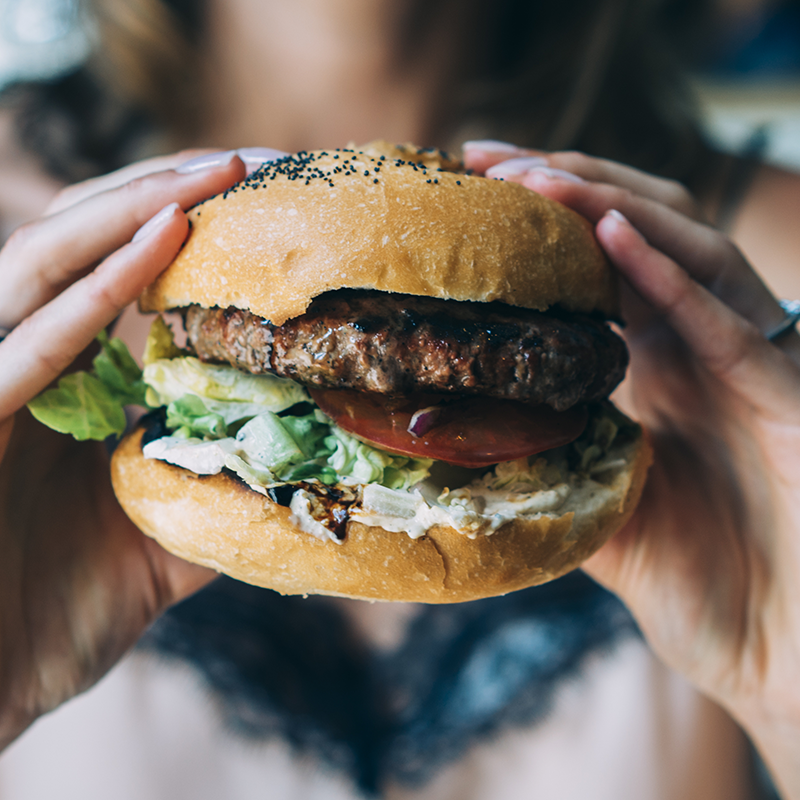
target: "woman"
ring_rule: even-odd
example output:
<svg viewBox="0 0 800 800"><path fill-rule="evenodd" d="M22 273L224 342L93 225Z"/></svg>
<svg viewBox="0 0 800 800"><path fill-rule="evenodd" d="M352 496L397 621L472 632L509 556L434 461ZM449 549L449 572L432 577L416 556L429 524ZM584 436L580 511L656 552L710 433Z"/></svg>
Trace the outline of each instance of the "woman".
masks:
<svg viewBox="0 0 800 800"><path fill-rule="evenodd" d="M794 742L800 730L800 711L792 680L797 668L795 624L798 560L793 543L800 526L796 504L800 418L799 341L793 331L771 342L764 337L785 318L779 305L728 240L699 221L713 206L721 180L701 182L705 163L700 141L661 125L645 104L633 136L648 146L618 145L640 160L705 187L704 209L676 184L611 162L569 153L534 153L486 140L464 147L467 165L559 199L597 223L597 237L628 282L625 299L626 335L633 358L627 403L652 432L657 459L636 518L587 565L591 573L624 599L658 656L738 721L756 743L788 798L800 795ZM142 163L64 190L53 199L44 217L16 232L0 255L0 324L12 331L0 345L0 409L4 454L0 472L0 570L0 742L9 743L33 720L100 679L163 609L209 582L214 574L170 557L128 523L110 492L105 451L49 434L19 409L66 368L170 261L188 232L182 210L242 178L249 161L268 152L187 151ZM482 42L474 24L483 10L479 2L454 23L445 2L420 17L416 3L262 3L238 0L208 5L197 139L227 146L256 143L292 149L375 137L437 141L469 117L452 109L454 79L464 74L482 76L481 59L466 58L459 42ZM620 124L597 99L597 76L621 75L627 20L625 3L590 3L594 49L568 81L552 90L555 106L531 140L557 146L563 140L598 152ZM507 785L469 780L469 751L462 755L468 771L442 773L417 789L418 796L446 796L457 776L459 797L532 792L525 763L538 757L526 739ZM707 785L673 775L640 784L669 796L747 796L736 764L706 771ZM721 713L712 711L714 737L726 759L742 757L741 741ZM386 611L348 604L344 611L362 631L387 627ZM313 785L320 796L346 796L355 789L326 775ZM765 192L795 180L762 171L750 195ZM504 113L526 130L536 110L506 102ZM377 790L381 780L361 777L362 788ZM560 766L562 787L570 785L567 767ZM398 782L383 787L389 794L403 791Z"/></svg>

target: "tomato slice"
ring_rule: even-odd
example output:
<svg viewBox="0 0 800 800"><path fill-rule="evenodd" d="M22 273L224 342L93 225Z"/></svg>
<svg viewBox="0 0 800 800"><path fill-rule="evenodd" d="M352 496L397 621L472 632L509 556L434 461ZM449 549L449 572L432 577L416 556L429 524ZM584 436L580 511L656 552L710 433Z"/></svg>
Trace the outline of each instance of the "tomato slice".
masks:
<svg viewBox="0 0 800 800"><path fill-rule="evenodd" d="M588 414L585 405L559 413L548 406L528 406L519 402L483 397L467 398L443 402L441 397L388 398L378 394L346 390L310 389L309 393L322 411L342 428L360 439L390 452L416 457L430 458L465 467L476 468L532 455L573 441L582 433L587 423ZM420 436L414 436L407 430L416 411L430 406L437 401L442 404L435 425Z"/></svg>

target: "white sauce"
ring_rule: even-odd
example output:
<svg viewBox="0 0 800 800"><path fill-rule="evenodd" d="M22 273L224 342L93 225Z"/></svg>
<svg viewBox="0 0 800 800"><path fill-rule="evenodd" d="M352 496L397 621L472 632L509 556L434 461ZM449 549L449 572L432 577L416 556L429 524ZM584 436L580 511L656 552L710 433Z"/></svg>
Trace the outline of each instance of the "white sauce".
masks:
<svg viewBox="0 0 800 800"><path fill-rule="evenodd" d="M324 541L332 541L338 544L342 543L333 532L314 518L311 513L311 495L303 489L299 489L294 492L290 504L291 515L289 520L302 530Z"/></svg>
<svg viewBox="0 0 800 800"><path fill-rule="evenodd" d="M407 492L391 490L375 484L364 486L361 508L351 511L350 518L367 525L381 527L392 532L404 532L414 539L419 538L435 525L448 526L472 539L480 535L491 535L504 524L518 517L534 518L543 514L555 512L562 507L573 490L564 482L549 489L520 494L489 490L476 482L453 492L446 490L435 500L426 500L419 489Z"/></svg>
<svg viewBox="0 0 800 800"><path fill-rule="evenodd" d="M606 487L588 478L575 479L571 475L569 483L562 482L545 489L526 491L491 490L480 479L452 492L427 480L411 490L393 490L374 483L361 486L361 498L350 508L350 519L396 533L405 533L413 539L419 538L436 525L447 526L470 538L492 534L508 522L517 518L534 519L543 515L558 514L602 504L608 491ZM265 485L270 483L268 475L258 475L256 469L241 459L240 443L232 439L204 442L194 439L183 440L166 437L147 444L143 449L145 457L160 459L191 470L198 474L216 474L226 467L235 471L256 491L266 495ZM311 493L299 488L294 494L290 503L291 521L302 530L324 541L341 542L330 529L312 516ZM611 459L596 472L615 469L624 462ZM498 474L509 467L498 464Z"/></svg>
<svg viewBox="0 0 800 800"><path fill-rule="evenodd" d="M198 474L217 474L225 467L226 457L230 453L222 446L222 442L227 440L203 442L197 439L178 439L171 437L164 437L150 442L143 447L143 454L145 458L159 459L192 471Z"/></svg>

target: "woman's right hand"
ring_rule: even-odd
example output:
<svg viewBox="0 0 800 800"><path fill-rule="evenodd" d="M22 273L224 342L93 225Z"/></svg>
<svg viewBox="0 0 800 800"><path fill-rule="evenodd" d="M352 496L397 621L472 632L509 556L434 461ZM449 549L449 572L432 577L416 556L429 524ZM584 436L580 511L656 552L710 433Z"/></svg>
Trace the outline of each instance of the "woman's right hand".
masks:
<svg viewBox="0 0 800 800"><path fill-rule="evenodd" d="M244 178L247 166L235 153L194 152L139 163L119 172L62 191L44 217L17 230L0 253L0 326L14 329L0 345L0 721L0 750L39 716L95 683L134 643L148 624L167 606L192 593L214 577L214 572L177 559L135 528L117 504L110 484L108 458L103 443L81 443L43 427L23 407L74 363L93 340L175 257L189 231L183 210Z"/></svg>

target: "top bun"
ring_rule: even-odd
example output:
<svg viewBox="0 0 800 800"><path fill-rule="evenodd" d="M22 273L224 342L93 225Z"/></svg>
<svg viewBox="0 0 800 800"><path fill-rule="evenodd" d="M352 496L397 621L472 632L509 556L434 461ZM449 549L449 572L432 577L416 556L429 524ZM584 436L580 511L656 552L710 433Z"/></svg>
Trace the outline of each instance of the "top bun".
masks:
<svg viewBox="0 0 800 800"><path fill-rule="evenodd" d="M377 142L358 149L303 152L266 164L239 184L189 211L193 232L172 265L145 292L140 301L142 311L160 311L196 304L206 307L238 307L279 324L304 313L314 296L343 288L369 289L458 300L497 301L542 311L555 304L572 311L617 315L617 286L607 261L594 238L591 224L576 213L517 184L454 172L458 165L441 152Z"/></svg>

